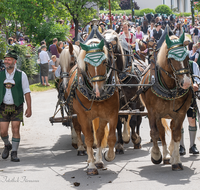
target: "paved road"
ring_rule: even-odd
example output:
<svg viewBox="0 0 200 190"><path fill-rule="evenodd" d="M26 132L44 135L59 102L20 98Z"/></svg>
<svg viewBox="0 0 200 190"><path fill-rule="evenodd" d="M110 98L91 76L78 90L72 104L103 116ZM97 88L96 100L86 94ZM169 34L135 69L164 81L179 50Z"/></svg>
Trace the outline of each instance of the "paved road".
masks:
<svg viewBox="0 0 200 190"><path fill-rule="evenodd" d="M14 190L25 190L29 189L40 190L74 189L81 190L94 190L98 189L107 190L113 189L118 190L127 189L125 190L142 189L148 190L163 189L179 189L183 190L188 189L194 190L199 189L200 179L200 156L188 155L189 143L189 136L187 128L188 122L184 121L185 133L185 138L187 153L182 159L184 170L177 172L172 171L170 165L153 165L150 160L150 150L152 146L150 142L148 119L144 117L141 129L142 145L142 149L138 150L134 150L131 142L125 145L125 154L116 156L115 160L109 163L104 161L106 170L99 170L99 175L90 177L86 173L86 162L87 156L78 157L75 149L71 146L70 129L58 124L51 125L48 120L53 114L56 102L57 91L53 90L37 93L32 93L33 111L33 115L30 119L25 118L25 125L21 127L21 142L19 150L19 156L22 162L16 163L10 162L10 157L6 160L0 159L0 189ZM3 143L0 141L0 153L3 149ZM196 140L197 147L200 149L200 141ZM74 186L75 181L81 184L78 187ZM167 135L167 140L169 143L169 135ZM198 133L198 138L200 135L199 130Z"/></svg>

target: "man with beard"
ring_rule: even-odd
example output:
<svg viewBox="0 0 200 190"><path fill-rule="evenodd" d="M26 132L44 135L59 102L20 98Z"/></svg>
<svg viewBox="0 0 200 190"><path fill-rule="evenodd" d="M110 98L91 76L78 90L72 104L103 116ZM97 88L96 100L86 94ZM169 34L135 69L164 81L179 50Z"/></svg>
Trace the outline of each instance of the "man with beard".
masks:
<svg viewBox="0 0 200 190"><path fill-rule="evenodd" d="M0 71L0 82L1 80L0 87L0 130L1 138L3 141L5 146L2 155L2 159L7 159L9 155L11 149L11 161L15 162L19 162L21 160L17 156L17 151L19 146L20 140L20 122L23 122L23 109L24 95L26 100L27 108L24 115L29 118L32 114L31 107L31 99L28 79L26 74L22 71L18 70L15 66L17 61L17 55L16 51L12 50L5 55L4 60L5 70ZM9 124L11 121L12 133L12 144L10 143L8 133Z"/></svg>

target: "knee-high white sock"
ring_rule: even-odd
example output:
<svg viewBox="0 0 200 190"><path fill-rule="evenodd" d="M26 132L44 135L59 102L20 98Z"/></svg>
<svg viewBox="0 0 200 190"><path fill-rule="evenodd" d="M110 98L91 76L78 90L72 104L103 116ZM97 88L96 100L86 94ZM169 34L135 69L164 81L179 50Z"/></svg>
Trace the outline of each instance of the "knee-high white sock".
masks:
<svg viewBox="0 0 200 190"><path fill-rule="evenodd" d="M191 147L195 144L195 140L196 136L197 126L194 127L190 126L189 125L189 129L190 143L190 147Z"/></svg>

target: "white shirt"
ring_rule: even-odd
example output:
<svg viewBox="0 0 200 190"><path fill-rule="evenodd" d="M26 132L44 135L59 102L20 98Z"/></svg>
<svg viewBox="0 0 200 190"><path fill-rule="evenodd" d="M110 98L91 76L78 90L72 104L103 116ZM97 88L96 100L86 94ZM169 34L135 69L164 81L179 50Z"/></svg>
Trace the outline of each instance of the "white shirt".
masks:
<svg viewBox="0 0 200 190"><path fill-rule="evenodd" d="M41 65L42 64L44 64L49 62L50 60L49 56L47 52L42 50L39 55Z"/></svg>
<svg viewBox="0 0 200 190"><path fill-rule="evenodd" d="M153 36L153 30L155 29L154 26L152 30L150 26L148 29L148 30L150 34L151 39Z"/></svg>
<svg viewBox="0 0 200 190"><path fill-rule="evenodd" d="M60 76L61 70L61 66L59 65L55 72L56 79L57 78L61 77Z"/></svg>
<svg viewBox="0 0 200 190"><path fill-rule="evenodd" d="M29 86L29 82L26 74L22 71L22 84L23 94L29 93L31 92ZM14 104L14 102L12 94L11 89L7 89L6 87L6 91L3 101L4 104L10 105ZM10 74L6 71L8 70L5 70L6 74L6 80L7 78L10 82L11 80L11 83L15 84L15 81L13 79L16 69L14 69L14 71Z"/></svg>
<svg viewBox="0 0 200 190"><path fill-rule="evenodd" d="M200 76L200 72L199 67L197 63L193 61L193 74L199 76ZM194 81L196 81L193 83L197 83L199 86L200 82L200 79L196 77L194 77Z"/></svg>

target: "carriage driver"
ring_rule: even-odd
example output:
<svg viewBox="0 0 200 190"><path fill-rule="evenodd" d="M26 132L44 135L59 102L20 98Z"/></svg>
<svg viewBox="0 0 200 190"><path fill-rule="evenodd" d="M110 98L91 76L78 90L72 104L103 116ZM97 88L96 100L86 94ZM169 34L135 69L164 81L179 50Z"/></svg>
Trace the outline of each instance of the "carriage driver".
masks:
<svg viewBox="0 0 200 190"><path fill-rule="evenodd" d="M32 114L31 107L31 99L28 79L26 74L22 71L18 70L15 66L17 61L17 54L15 50L10 50L4 58L5 70L0 72L0 127L0 131L1 137L5 145L4 150L2 154L2 159L7 159L9 155L9 151L12 150L11 155L11 161L15 162L19 162L21 160L17 156L17 152L20 141L20 122L23 122L23 109L24 95L26 100L27 108L24 115L29 118ZM12 144L10 143L8 133L9 124L11 121L12 133Z"/></svg>
<svg viewBox="0 0 200 190"><path fill-rule="evenodd" d="M190 142L190 146L189 153L194 154L199 154L199 152L197 148L195 143L197 127L196 122L196 100L194 97L192 105L191 106L187 112L187 116L189 124L189 130ZM199 76L200 76L199 66L198 66L196 62L192 61L189 61L190 66L192 74ZM180 143L180 147L179 151L180 155L185 155L186 153L184 143L184 128L182 128L182 137ZM194 77L193 84L193 88L194 92L197 91L198 91L198 87L200 83L200 79L196 77Z"/></svg>

